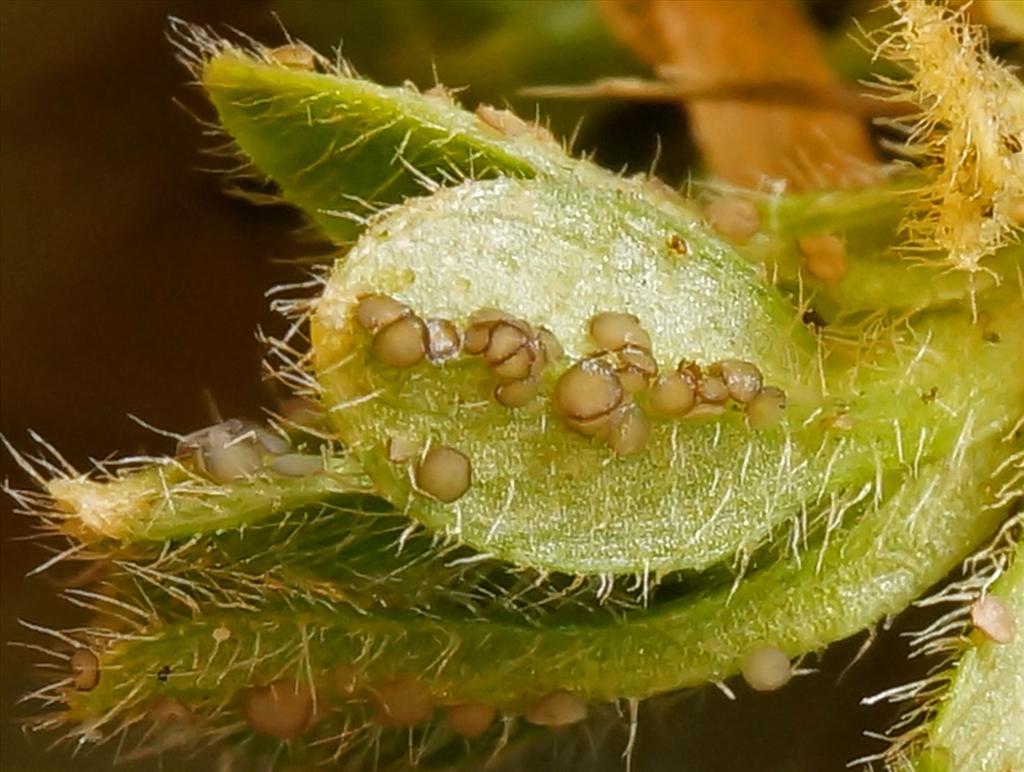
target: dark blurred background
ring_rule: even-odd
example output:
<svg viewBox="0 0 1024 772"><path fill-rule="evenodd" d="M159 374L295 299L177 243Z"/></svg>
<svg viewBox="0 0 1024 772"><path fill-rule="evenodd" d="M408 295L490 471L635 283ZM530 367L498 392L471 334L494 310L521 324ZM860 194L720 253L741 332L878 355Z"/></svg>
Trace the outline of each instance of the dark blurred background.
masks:
<svg viewBox="0 0 1024 772"><path fill-rule="evenodd" d="M533 115L533 105L513 97L516 86L634 73L639 67L610 41L593 9L583 2L224 2L2 2L2 37L2 261L0 408L3 435L17 447L29 447L28 429L36 430L81 468L92 458L139 451L168 452L170 444L127 418L131 413L157 426L185 432L209 423L211 399L225 416L255 416L276 397L260 379L261 348L253 336L257 325L274 328L263 291L301 275L292 260L316 248L295 236L300 219L284 208L258 208L223 194L201 151L212 144L190 112L206 113L165 36L169 14L202 24L235 27L266 43L284 42L280 25L324 51L345 37L345 52L364 74L393 83L409 78L427 88L435 70L447 85L474 85L460 96L470 106L480 98ZM801 678L778 694L756 695L740 687L741 699L731 703L713 687L652 705L642 716L634 770L840 770L848 759L880 747L860 735L863 729L883 730L893 716L892 708L862 708L861 697L909 679L905 645L891 632L835 685L863 639L830 649L820 673ZM675 182L685 178L689 150L682 116L673 106L575 103L546 107L557 133L570 133L586 112L577 143L608 166L645 169L661 143L661 171ZM48 575L23 578L47 553L23 540L31 524L3 501L3 642L22 638L17 619L67 626L81 617L53 600L57 581ZM4 645L2 670L2 765L4 770L108 769L109 753L88 754L71 762L67 748L45 752L53 737L25 733L20 722L36 708L16 703L33 685L33 652ZM543 753L531 763L535 768L621 769L621 731L603 746L597 732L570 761ZM28 480L5 452L0 458L3 479L24 487ZM514 55L524 44L540 47L527 58Z"/></svg>

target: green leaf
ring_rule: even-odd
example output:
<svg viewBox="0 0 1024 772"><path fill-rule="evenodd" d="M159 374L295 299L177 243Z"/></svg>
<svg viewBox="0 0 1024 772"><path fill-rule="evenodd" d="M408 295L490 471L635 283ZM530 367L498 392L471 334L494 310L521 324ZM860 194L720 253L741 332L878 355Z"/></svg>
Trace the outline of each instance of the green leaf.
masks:
<svg viewBox="0 0 1024 772"><path fill-rule="evenodd" d="M452 104L446 95L423 96L411 87L387 88L357 78L288 69L229 49L207 62L202 72L202 83L218 111L220 122L236 141L244 154L280 186L284 197L307 212L332 240L345 244L361 228L361 220L384 206L424 193L429 185L468 177L479 178L505 174L530 177L569 163L555 142L524 127L521 135L511 137Z"/></svg>

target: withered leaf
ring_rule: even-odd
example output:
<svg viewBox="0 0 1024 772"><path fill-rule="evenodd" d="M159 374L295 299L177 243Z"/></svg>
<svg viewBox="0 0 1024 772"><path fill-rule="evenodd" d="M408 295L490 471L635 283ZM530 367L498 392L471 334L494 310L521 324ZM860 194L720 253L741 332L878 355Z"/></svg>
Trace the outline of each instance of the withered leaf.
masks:
<svg viewBox="0 0 1024 772"><path fill-rule="evenodd" d="M711 92L750 84L786 82L805 85L809 90L839 88L841 84L826 63L814 28L790 0L597 0L607 22L618 38L664 77L688 92ZM685 101L694 136L709 172L722 182L756 188L765 178L784 179L792 189L854 186L871 181L876 160L864 119L831 106L794 104L794 100L695 98Z"/></svg>

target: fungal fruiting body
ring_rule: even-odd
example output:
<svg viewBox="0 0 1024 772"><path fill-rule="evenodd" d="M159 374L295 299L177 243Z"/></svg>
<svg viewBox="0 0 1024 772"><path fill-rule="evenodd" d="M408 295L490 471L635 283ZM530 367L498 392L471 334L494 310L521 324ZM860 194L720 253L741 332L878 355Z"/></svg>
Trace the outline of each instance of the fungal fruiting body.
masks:
<svg viewBox="0 0 1024 772"><path fill-rule="evenodd" d="M839 282L846 276L847 270L845 255L845 246L841 240L832 234L809 234L800 237L797 242L799 248L804 257L806 270L817 279L827 282Z"/></svg>
<svg viewBox="0 0 1024 772"><path fill-rule="evenodd" d="M758 645L747 652L744 658L741 672L744 679L753 690L760 691L774 691L785 685L792 678L792 669L788 657L779 649L773 646L765 645Z"/></svg>
<svg viewBox="0 0 1024 772"><path fill-rule="evenodd" d="M478 737L487 731L495 721L497 712L493 706L485 703L471 702L449 706L444 712L449 726L460 735L470 738Z"/></svg>
<svg viewBox="0 0 1024 772"><path fill-rule="evenodd" d="M976 628L991 640L1001 644L1007 644L1012 642L1016 633L1016 621L1013 614L998 597L987 595L975 602L971 609L971 619Z"/></svg>
<svg viewBox="0 0 1024 772"><path fill-rule="evenodd" d="M244 692L241 697L242 713L253 731L283 740L291 740L301 735L313 716L314 698L307 684L285 679L266 686L253 688Z"/></svg>
<svg viewBox="0 0 1024 772"><path fill-rule="evenodd" d="M546 694L528 707L524 715L526 720L535 725L555 727L567 726L581 721L586 717L587 711L586 703L578 696L564 690L560 690Z"/></svg>
<svg viewBox="0 0 1024 772"><path fill-rule="evenodd" d="M373 719L379 725L389 727L412 727L423 724L431 717L434 708L431 695L426 685L414 678L405 678L372 685Z"/></svg>
<svg viewBox="0 0 1024 772"><path fill-rule="evenodd" d="M756 207L750 201L743 198L731 196L724 196L711 201L705 208L705 217L717 233L735 243L742 244L747 242L757 233L761 226L761 217Z"/></svg>
<svg viewBox="0 0 1024 772"><path fill-rule="evenodd" d="M75 688L81 691L88 691L92 689L99 683L100 677L99 660L95 653L86 649L78 649L70 656L69 667Z"/></svg>

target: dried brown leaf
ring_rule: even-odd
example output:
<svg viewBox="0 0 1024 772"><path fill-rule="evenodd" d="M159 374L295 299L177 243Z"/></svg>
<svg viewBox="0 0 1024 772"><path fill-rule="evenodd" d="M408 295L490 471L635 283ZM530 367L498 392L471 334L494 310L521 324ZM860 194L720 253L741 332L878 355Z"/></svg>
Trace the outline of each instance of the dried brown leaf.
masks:
<svg viewBox="0 0 1024 772"><path fill-rule="evenodd" d="M741 91L741 84L781 83L801 84L809 91L841 90L842 85L826 63L815 31L791 0L597 0L607 22L618 38L665 77L689 93L729 89ZM769 104L766 99L725 99L717 97L684 99L695 138L710 173L724 182L754 188L766 178L783 179L794 189L860 185L873 179L876 160L863 119L830 106L795 105L791 99Z"/></svg>

